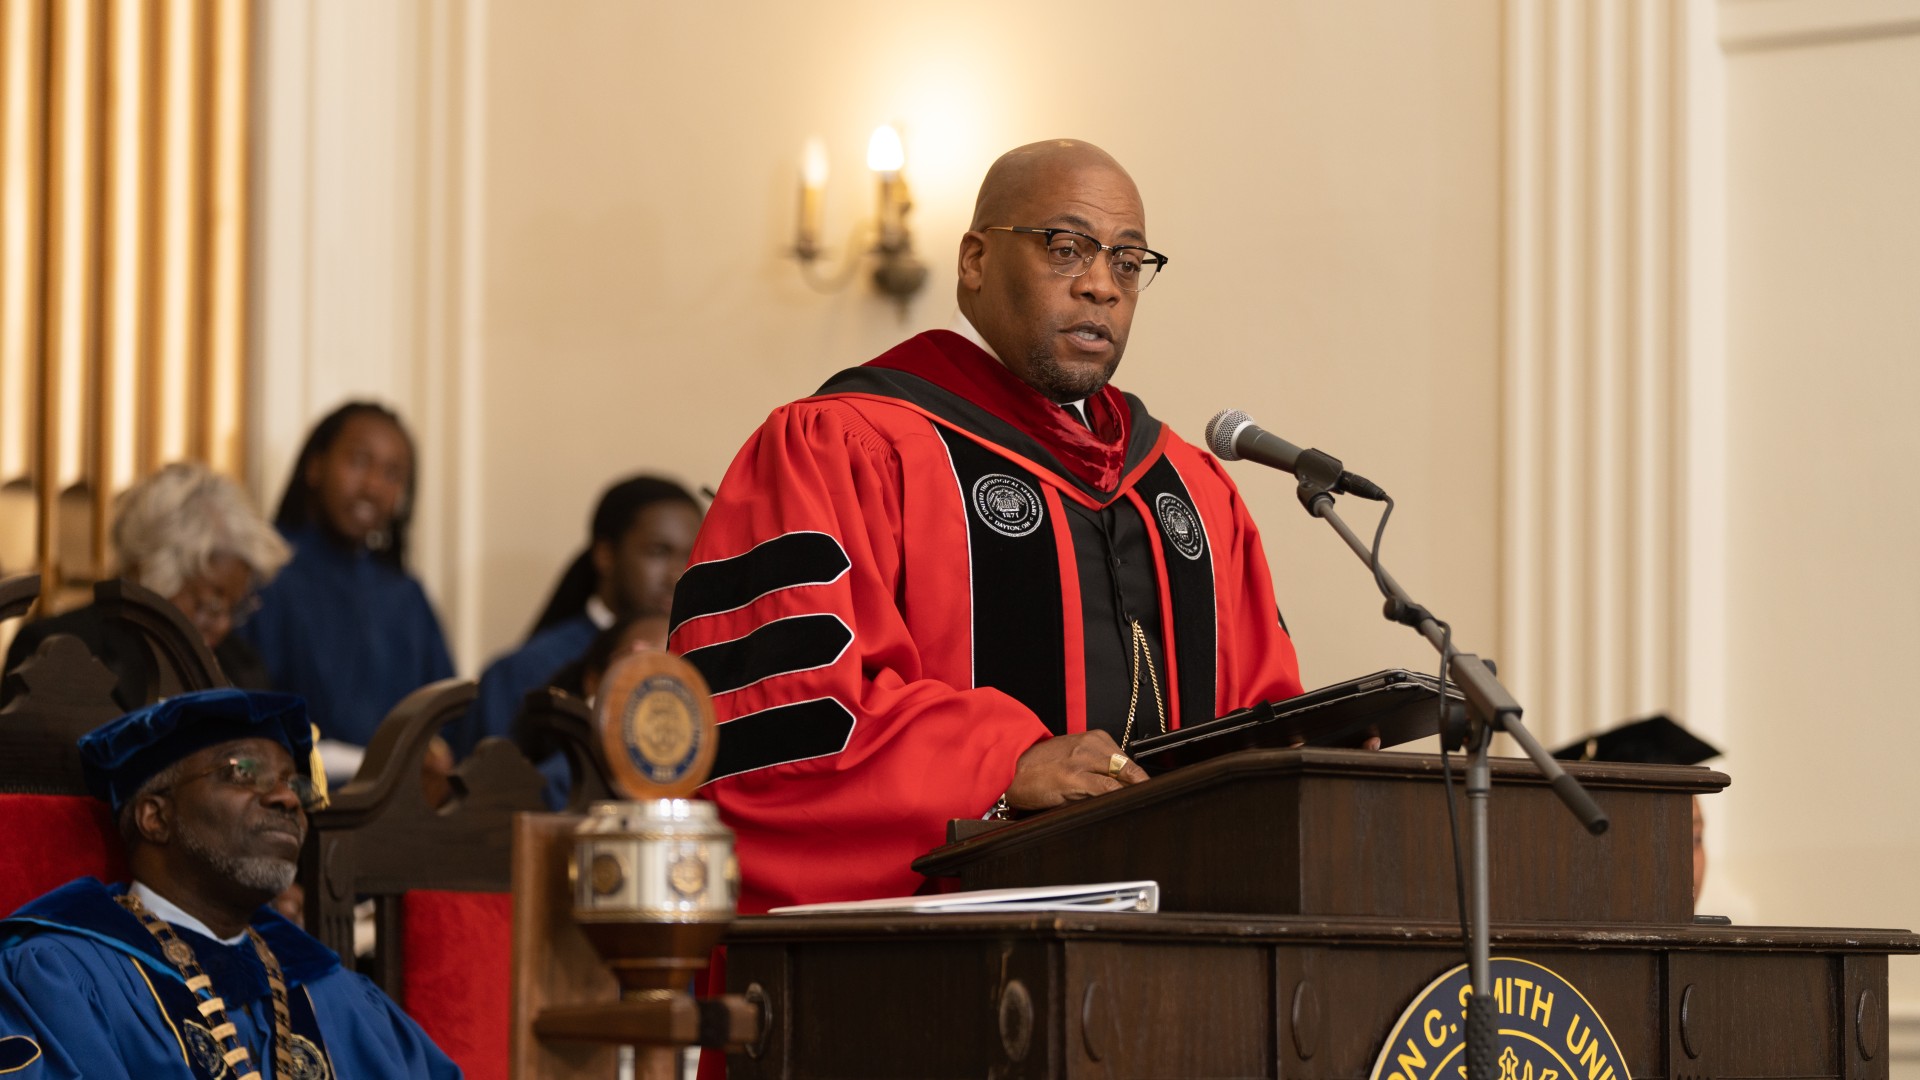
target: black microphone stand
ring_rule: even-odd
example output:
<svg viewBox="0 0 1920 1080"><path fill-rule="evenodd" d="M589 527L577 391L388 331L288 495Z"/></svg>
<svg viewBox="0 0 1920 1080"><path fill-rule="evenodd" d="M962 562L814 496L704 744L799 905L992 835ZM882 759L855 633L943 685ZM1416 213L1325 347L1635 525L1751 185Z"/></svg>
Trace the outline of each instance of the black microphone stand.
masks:
<svg viewBox="0 0 1920 1080"><path fill-rule="evenodd" d="M1489 756L1493 733L1503 731L1516 740L1551 784L1559 798L1593 836L1605 832L1610 821L1577 780L1566 773L1521 723L1522 707L1499 681L1490 663L1454 648L1434 616L1417 602L1382 568L1377 579L1388 595L1384 615L1391 621L1413 627L1440 652L1445 669L1462 690L1468 706L1467 748L1472 753L1467 771L1469 878L1468 958L1471 993L1467 1006L1465 1043L1468 1080L1495 1080L1495 1003L1490 991L1490 887L1488 809L1491 782ZM1312 516L1326 520L1369 569L1376 569L1372 550L1336 513L1333 491L1343 472L1341 461L1312 448L1301 453L1296 468L1298 498Z"/></svg>

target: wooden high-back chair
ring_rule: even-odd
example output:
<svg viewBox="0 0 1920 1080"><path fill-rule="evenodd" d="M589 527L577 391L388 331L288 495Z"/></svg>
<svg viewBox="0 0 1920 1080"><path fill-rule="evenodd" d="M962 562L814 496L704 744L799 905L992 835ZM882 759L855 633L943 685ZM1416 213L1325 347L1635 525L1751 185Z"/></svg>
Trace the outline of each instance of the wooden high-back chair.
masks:
<svg viewBox="0 0 1920 1080"><path fill-rule="evenodd" d="M113 698L116 677L76 638L55 634L8 676L16 691L0 714L0 862L8 871L0 876L0 913L9 913L45 892L83 875L118 881L126 876L124 853L109 809L87 793L76 743L81 736L123 713ZM0 621L22 616L39 595L39 577L30 575L0 580ZM156 637L181 633L160 615L148 620ZM172 610L172 606L142 589L146 596ZM169 651L192 650L174 641ZM188 627L188 641L204 646ZM129 607L147 602L134 596Z"/></svg>
<svg viewBox="0 0 1920 1080"><path fill-rule="evenodd" d="M511 824L514 813L544 812L542 775L508 740L487 738L452 775L453 798L445 807L429 807L422 783L422 766L432 740L447 722L464 714L474 698L474 684L453 678L424 687L405 698L378 728L355 779L333 793L330 807L310 815L310 840L302 853L308 929L343 957L354 956L354 906L363 899L374 903L375 949L366 970L473 1080L505 1080L510 1022L511 942Z"/></svg>
<svg viewBox="0 0 1920 1080"><path fill-rule="evenodd" d="M451 680L418 690L399 705L378 732L356 779L335 792L331 808L313 813L301 863L308 927L350 965L353 961L353 904L361 895L375 899L378 945L372 974L475 1080L504 1080L510 1024L510 817L519 810L543 810L540 773L506 740L489 740L453 775L454 800L438 810L427 808L420 778L427 745L447 720L464 712L473 697L473 684ZM117 679L76 637L53 634L10 676L18 692L0 712L0 855L9 871L0 877L0 914L80 875L123 881L127 874L121 844L107 806L87 795L76 744L80 736L123 713L113 697ZM201 638L170 603L137 585L113 581L96 587L96 602L138 631L159 662L155 696L228 684ZM19 617L39 594L37 577L0 580L0 619Z"/></svg>
<svg viewBox="0 0 1920 1080"><path fill-rule="evenodd" d="M174 604L158 594L134 582L116 578L97 583L94 588L95 603L102 608L109 619L129 625L138 631L157 661L159 681L151 696L156 701L179 693L232 686L200 632Z"/></svg>
<svg viewBox="0 0 1920 1080"><path fill-rule="evenodd" d="M545 685L526 694L514 723L516 736L542 751L559 751L567 762L572 777L564 813L583 813L592 802L615 799L603 748L595 732L591 709L586 702L565 691Z"/></svg>
<svg viewBox="0 0 1920 1080"><path fill-rule="evenodd" d="M232 685L199 632L180 610L159 594L128 580L113 579L95 584L93 605L107 631L106 647L144 651L148 663L139 665L140 674L147 676L144 701L126 702L128 709L184 692ZM37 581L25 576L11 579L4 583L26 595L37 591Z"/></svg>

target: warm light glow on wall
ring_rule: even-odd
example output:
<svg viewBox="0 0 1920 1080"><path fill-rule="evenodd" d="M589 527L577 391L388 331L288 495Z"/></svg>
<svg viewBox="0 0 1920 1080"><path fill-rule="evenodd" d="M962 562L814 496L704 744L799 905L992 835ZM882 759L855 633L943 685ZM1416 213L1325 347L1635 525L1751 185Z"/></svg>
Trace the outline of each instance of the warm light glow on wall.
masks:
<svg viewBox="0 0 1920 1080"><path fill-rule="evenodd" d="M248 68L251 0L0 0L0 149L8 166L0 174L0 502L32 526L0 530L0 571L39 567L45 593L109 573L107 543L113 498L168 460L197 459L237 476L244 467Z"/></svg>
<svg viewBox="0 0 1920 1080"><path fill-rule="evenodd" d="M801 165L800 210L793 253L799 261L803 278L820 291L835 291L850 282L866 254L876 257L872 278L876 288L899 303L903 316L909 302L927 281L927 267L915 256L906 217L913 204L903 175L906 151L897 127L885 123L875 129L869 139L866 160L878 186L877 209L872 223L863 223L855 235L871 232L871 240L851 243L841 273L824 277L816 267L826 253L821 244L822 208L829 169L826 148L818 137L810 138L804 147Z"/></svg>

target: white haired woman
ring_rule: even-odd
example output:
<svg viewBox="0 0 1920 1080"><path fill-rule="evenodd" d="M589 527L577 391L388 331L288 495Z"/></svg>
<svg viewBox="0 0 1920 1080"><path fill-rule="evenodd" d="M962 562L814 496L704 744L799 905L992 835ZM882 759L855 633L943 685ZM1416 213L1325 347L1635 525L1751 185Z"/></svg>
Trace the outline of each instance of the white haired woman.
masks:
<svg viewBox="0 0 1920 1080"><path fill-rule="evenodd" d="M289 559L289 548L236 484L199 464L179 463L167 466L129 489L117 501L111 536L120 575L169 599L198 630L232 683L245 688L266 688L267 675L255 652L231 631L251 612L257 589L271 579ZM115 700L129 711L151 702L159 684L156 662L136 630L106 618L93 604L56 617L38 620L22 628L8 652L4 670L11 672L53 634L68 634L80 639L117 677ZM11 677L0 699L18 691Z"/></svg>

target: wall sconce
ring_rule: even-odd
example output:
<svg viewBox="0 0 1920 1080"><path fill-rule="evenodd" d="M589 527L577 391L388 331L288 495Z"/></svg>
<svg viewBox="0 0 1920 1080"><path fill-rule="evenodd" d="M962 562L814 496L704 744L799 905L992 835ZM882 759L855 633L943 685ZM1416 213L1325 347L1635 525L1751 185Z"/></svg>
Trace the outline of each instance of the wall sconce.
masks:
<svg viewBox="0 0 1920 1080"><path fill-rule="evenodd" d="M889 124L876 128L869 141L867 163L878 183L878 207L874 219L856 228L848 251L857 252L863 245L862 233L872 233L871 246L864 252L878 257L871 276L876 289L898 302L904 317L908 302L925 284L928 268L914 256L906 219L912 203L904 175L904 149L899 133ZM825 147L817 138L808 140L803 156L799 222L793 252L808 283L821 291L837 291L849 282L861 263L858 255L850 254L844 268L837 274L823 277L819 269L825 253L819 242L822 222L822 199L829 169Z"/></svg>

